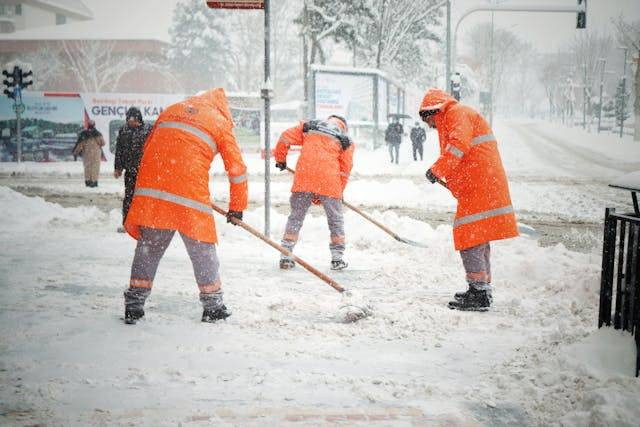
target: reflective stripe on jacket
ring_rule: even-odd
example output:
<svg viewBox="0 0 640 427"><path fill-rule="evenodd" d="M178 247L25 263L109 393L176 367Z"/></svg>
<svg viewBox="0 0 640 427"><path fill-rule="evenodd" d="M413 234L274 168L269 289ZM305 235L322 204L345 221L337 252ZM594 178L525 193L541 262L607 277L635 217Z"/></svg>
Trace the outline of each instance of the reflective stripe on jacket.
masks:
<svg viewBox="0 0 640 427"><path fill-rule="evenodd" d="M285 162L290 145L302 145L301 152L296 165L296 171L291 192L309 192L342 200L344 190L347 184L353 164L353 155L355 148L355 144L351 144L344 150L340 140L333 136L314 130L303 132L304 122L301 122L298 126L290 128L283 132L279 139L274 152L276 162Z"/></svg>
<svg viewBox="0 0 640 427"><path fill-rule="evenodd" d="M229 178L230 192L229 210L242 211L247 208L248 186L245 164L233 133L233 123L223 89L215 89L203 94L170 106L161 113L146 143L138 174L133 201L125 222L125 228L135 239L139 238L139 227L144 226L153 228L177 230L195 240L216 244L217 239L210 200L209 185L209 169L215 155L220 153Z"/></svg>
<svg viewBox="0 0 640 427"><path fill-rule="evenodd" d="M420 110L440 109L434 116L439 136L440 156L431 169L434 174L447 182L448 187L458 202L453 231L456 250L463 250L486 242L514 237L518 236L516 220L510 197L508 182L499 153L496 139L487 123L481 115L469 107L460 104L452 97L437 88L427 92L421 105Z"/></svg>

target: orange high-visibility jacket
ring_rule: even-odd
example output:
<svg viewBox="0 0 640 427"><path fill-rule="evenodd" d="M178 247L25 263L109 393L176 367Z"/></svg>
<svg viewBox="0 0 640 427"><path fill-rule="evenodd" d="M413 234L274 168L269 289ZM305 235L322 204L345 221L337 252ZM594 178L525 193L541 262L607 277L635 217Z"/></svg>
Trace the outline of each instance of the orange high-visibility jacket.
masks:
<svg viewBox="0 0 640 427"><path fill-rule="evenodd" d="M215 155L220 152L230 183L230 201L229 210L242 211L247 208L248 188L245 164L233 133L233 123L224 89L217 88L168 107L162 112L146 142L138 174L133 200L125 222L125 228L132 237L139 239L139 226L176 230L198 241L216 243L217 239L209 190L209 169Z"/></svg>
<svg viewBox="0 0 640 427"><path fill-rule="evenodd" d="M440 156L431 169L436 176L444 180L458 203L453 229L455 250L463 250L490 241L504 239L518 236L516 217L512 206L507 178L498 150L497 141L488 124L481 115L469 107L459 104L453 97L438 89L431 89L426 93L419 110L440 110L434 117L439 135Z"/></svg>
<svg viewBox="0 0 640 427"><path fill-rule="evenodd" d="M353 164L353 155L356 145L352 143L344 150L341 142L336 137L321 131L305 128L305 122L301 122L298 126L290 128L283 132L279 139L274 152L275 162L285 162L288 151L291 145L302 145L301 152L297 162L293 185L291 192L309 192L342 200L344 190L347 184ZM313 121L326 126L346 137L341 129L329 123L322 121Z"/></svg>

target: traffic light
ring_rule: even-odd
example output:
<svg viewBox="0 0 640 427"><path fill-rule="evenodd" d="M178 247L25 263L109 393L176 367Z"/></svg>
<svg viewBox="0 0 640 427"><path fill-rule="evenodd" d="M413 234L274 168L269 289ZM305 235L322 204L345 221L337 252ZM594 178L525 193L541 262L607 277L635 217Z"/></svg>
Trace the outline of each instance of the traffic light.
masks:
<svg viewBox="0 0 640 427"><path fill-rule="evenodd" d="M578 29L582 29L586 28L586 16L587 4L587 0L577 0L578 6L583 6L583 10L578 12L577 15L577 19L576 28Z"/></svg>
<svg viewBox="0 0 640 427"><path fill-rule="evenodd" d="M19 66L14 66L12 72L6 71L8 70L3 70L2 73L6 78L3 83L6 87L3 92L8 97L17 101L15 96L19 96L21 90L33 84L32 79L28 80L25 78L33 76L32 71L24 72Z"/></svg>
<svg viewBox="0 0 640 427"><path fill-rule="evenodd" d="M22 73L21 78L21 88L26 88L31 85L33 84L33 79L27 80L25 80L26 77L30 77L34 74L33 73L31 70L25 73Z"/></svg>
<svg viewBox="0 0 640 427"><path fill-rule="evenodd" d="M3 83L6 87L3 92L6 96L12 99L15 99L15 91L17 80L17 75L16 71L19 70L18 67L14 67L13 73L9 73L7 70L3 70L2 73L7 78L3 80Z"/></svg>

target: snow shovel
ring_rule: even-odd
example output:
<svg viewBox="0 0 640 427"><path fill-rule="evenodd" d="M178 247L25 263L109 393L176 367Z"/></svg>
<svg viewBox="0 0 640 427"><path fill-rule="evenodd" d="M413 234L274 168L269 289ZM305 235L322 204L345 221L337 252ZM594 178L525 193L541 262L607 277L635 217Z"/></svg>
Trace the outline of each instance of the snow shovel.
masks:
<svg viewBox="0 0 640 427"><path fill-rule="evenodd" d="M244 222L236 218L230 219L235 225L239 226L285 255L291 258L310 272L332 287L342 295L342 299L340 308L343 313L343 318L346 323L354 322L361 319L372 315L372 309L370 305L363 302L361 297L357 296L354 291L345 289L341 285L294 254ZM213 209L221 215L226 217L228 213L212 202L211 205Z"/></svg>
<svg viewBox="0 0 640 427"><path fill-rule="evenodd" d="M534 240L539 240L540 236L534 228L528 225L520 223L517 223L519 233L528 237ZM436 176L436 182L444 187L448 189L447 183Z"/></svg>
<svg viewBox="0 0 640 427"><path fill-rule="evenodd" d="M343 198L342 202L345 206L352 210L378 227L391 236L396 240L402 243L408 244L414 246L425 248L431 247L425 244L410 240L402 237L395 233L387 227L376 220L361 210L347 202ZM296 174L294 170L288 167L287 166L286 170L294 174Z"/></svg>

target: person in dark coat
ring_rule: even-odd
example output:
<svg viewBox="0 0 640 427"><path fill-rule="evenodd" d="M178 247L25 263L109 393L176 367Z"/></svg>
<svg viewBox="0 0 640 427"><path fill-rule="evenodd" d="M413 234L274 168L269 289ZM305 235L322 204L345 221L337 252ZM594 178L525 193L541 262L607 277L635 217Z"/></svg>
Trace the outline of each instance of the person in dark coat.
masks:
<svg viewBox="0 0 640 427"><path fill-rule="evenodd" d="M402 141L402 137L404 130L402 125L397 117L394 117L393 122L389 124L385 132L385 140L388 145L390 156L391 163L394 163L394 152L395 154L395 163L398 164L399 158L399 147Z"/></svg>
<svg viewBox="0 0 640 427"><path fill-rule="evenodd" d="M419 153L421 162L423 159L423 144L426 139L426 133L424 129L420 126L419 122L415 121L415 126L411 129L410 138L412 142L413 155L414 161L417 161L417 154Z"/></svg>
<svg viewBox="0 0 640 427"><path fill-rule="evenodd" d="M97 187L98 185L102 148L105 144L102 134L95 128L95 122L91 120L87 123L87 128L81 131L78 136L77 142L72 153L76 157L82 155L84 167L85 185L88 187Z"/></svg>
<svg viewBox="0 0 640 427"><path fill-rule="evenodd" d="M138 170L142 156L145 143L147 138L151 131L151 126L144 123L141 111L135 107L130 107L126 113L126 124L121 127L118 133L114 166L114 176L116 179L120 177L124 169L125 193L122 210L124 223L132 201L137 177Z"/></svg>

